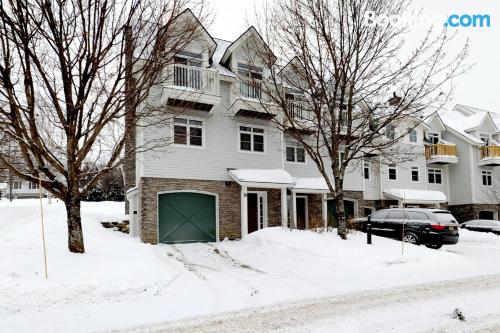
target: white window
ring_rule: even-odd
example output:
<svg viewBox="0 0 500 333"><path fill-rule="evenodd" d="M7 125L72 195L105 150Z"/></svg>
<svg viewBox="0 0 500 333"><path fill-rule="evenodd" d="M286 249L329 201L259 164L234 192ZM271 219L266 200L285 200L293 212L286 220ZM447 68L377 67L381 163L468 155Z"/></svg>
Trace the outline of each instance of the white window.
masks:
<svg viewBox="0 0 500 333"><path fill-rule="evenodd" d="M305 150L303 146L299 143L290 141L286 143L286 161L288 162L305 163Z"/></svg>
<svg viewBox="0 0 500 333"><path fill-rule="evenodd" d="M442 184L442 173L441 169L428 169L428 182L432 184Z"/></svg>
<svg viewBox="0 0 500 333"><path fill-rule="evenodd" d="M411 167L411 178L412 182L419 182L419 168L415 166L413 167Z"/></svg>
<svg viewBox="0 0 500 333"><path fill-rule="evenodd" d="M366 161L363 161L363 173L364 179L370 180L370 162Z"/></svg>
<svg viewBox="0 0 500 333"><path fill-rule="evenodd" d="M492 186L492 172L489 170L482 170L482 182L484 186Z"/></svg>
<svg viewBox="0 0 500 333"><path fill-rule="evenodd" d="M418 138L417 137L417 131L414 129L412 129L409 133L409 138L410 142L415 143L416 143Z"/></svg>
<svg viewBox="0 0 500 333"><path fill-rule="evenodd" d="M190 146L201 147L203 143L203 125L202 121L198 120L191 119L185 118L174 118L174 143L180 145L186 145Z"/></svg>
<svg viewBox="0 0 500 333"><path fill-rule="evenodd" d="M388 139L393 140L395 139L395 129L393 125L388 125L386 128L385 135Z"/></svg>
<svg viewBox="0 0 500 333"><path fill-rule="evenodd" d="M264 129L246 126L239 126L239 146L241 151L265 152L264 148L265 144L264 135L265 137Z"/></svg>
<svg viewBox="0 0 500 333"><path fill-rule="evenodd" d="M439 143L439 133L435 132L428 132L427 135L428 139L432 144L436 144Z"/></svg>
<svg viewBox="0 0 500 333"><path fill-rule="evenodd" d="M12 188L15 189L21 189L22 187L22 183L19 181L14 181L12 184Z"/></svg>
<svg viewBox="0 0 500 333"><path fill-rule="evenodd" d="M490 144L490 136L487 134L480 134L480 140L483 141L483 142L485 146L489 146Z"/></svg>
<svg viewBox="0 0 500 333"><path fill-rule="evenodd" d="M39 184L35 182L29 182L29 189L37 189L39 188Z"/></svg>
<svg viewBox="0 0 500 333"><path fill-rule="evenodd" d="M389 165L388 168L388 179L391 180L397 180L397 170L396 165Z"/></svg>

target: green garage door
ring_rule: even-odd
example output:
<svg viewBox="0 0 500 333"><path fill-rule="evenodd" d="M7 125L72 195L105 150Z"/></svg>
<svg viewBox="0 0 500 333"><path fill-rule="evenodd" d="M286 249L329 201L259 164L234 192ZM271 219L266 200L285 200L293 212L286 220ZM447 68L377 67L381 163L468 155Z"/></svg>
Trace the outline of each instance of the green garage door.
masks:
<svg viewBox="0 0 500 333"><path fill-rule="evenodd" d="M159 243L178 243L201 242L212 242L216 240L216 203L215 196L206 194L189 192L180 192L176 193L167 193L159 195Z"/></svg>

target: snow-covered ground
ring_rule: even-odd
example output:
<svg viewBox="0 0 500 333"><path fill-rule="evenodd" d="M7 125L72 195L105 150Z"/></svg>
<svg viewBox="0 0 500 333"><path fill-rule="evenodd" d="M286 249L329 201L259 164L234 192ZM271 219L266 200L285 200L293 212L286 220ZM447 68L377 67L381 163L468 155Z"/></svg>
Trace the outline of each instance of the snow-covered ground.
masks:
<svg viewBox="0 0 500 333"><path fill-rule="evenodd" d="M333 233L320 234L308 231L290 231L272 227L250 235L244 241L225 241L214 244L154 245L143 244L127 235L103 228L98 221L122 219L123 203L83 203L82 208L86 255L71 254L67 250L64 205L54 200L51 205L45 204L45 214L49 280L44 279L39 204L38 200L18 200L12 203L0 201L0 332L81 332L109 330L169 321L183 318L320 297L351 294L362 290L367 291L500 273L500 236L462 231L459 244L436 250L407 245L401 254L401 242L375 237L372 245L366 245L364 233L351 234L348 241L342 241Z"/></svg>

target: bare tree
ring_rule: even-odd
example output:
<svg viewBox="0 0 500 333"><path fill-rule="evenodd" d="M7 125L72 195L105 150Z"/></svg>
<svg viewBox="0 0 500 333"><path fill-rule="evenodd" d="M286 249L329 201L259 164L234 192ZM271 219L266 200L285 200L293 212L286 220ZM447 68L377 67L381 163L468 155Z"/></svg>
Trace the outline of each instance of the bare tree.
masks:
<svg viewBox="0 0 500 333"><path fill-rule="evenodd" d="M467 44L456 54L448 56L445 51L451 38L446 31L434 32L431 27L415 49L407 50L403 47L409 31L409 24L392 24L389 20L376 24L364 20L368 13L398 15L407 13L409 0L277 0L270 8L266 8L257 16L257 23L269 49L259 48L258 61L266 63L271 70L269 80L257 84L262 87L261 106L269 112L276 114L274 121L279 128L303 145L309 156L327 182L338 216L338 233L342 238L346 238L346 220L344 215L343 198L344 175L347 169L368 156L378 155L383 160L394 163L414 159L417 152L397 142L423 121L423 113L431 107L438 110L448 101L452 90L451 80L468 69L464 62L467 54ZM404 122L409 123L408 128L395 132L393 127Z"/></svg>
<svg viewBox="0 0 500 333"><path fill-rule="evenodd" d="M70 252L84 253L84 247L80 211L80 201L99 181L101 177L124 162L124 146L129 143L128 156L135 156L135 152L146 147L147 143L135 144L133 129L137 126L147 126L159 121L162 109L145 105L146 97L155 89L161 89L168 78L165 69L177 53L200 34L199 22L187 7L192 8L200 20L206 19L203 0L133 0L120 2L101 0L6 0L0 4L0 120L0 130L6 132L17 144L24 162L22 169L0 154L0 159L16 176L29 181L37 182L66 204L69 247Z"/></svg>

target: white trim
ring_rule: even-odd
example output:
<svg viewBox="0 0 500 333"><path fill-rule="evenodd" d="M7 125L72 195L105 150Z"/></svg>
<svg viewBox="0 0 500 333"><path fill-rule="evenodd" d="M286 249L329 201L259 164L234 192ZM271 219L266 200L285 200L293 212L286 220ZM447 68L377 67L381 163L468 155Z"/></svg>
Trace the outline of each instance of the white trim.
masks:
<svg viewBox="0 0 500 333"><path fill-rule="evenodd" d="M398 180L398 169L396 164L391 164L395 166L387 165L387 180L390 182L397 182ZM395 174L396 178L394 179L390 179L390 174L389 170L392 168L396 169L395 170Z"/></svg>
<svg viewBox="0 0 500 333"><path fill-rule="evenodd" d="M438 185L442 185L443 183L443 170L440 168L433 167L431 168L427 168L427 181L429 184ZM441 182L439 183L436 182L436 171L439 171ZM431 172L431 170L434 176L434 182L430 182L429 179L429 173Z"/></svg>
<svg viewBox="0 0 500 333"><path fill-rule="evenodd" d="M169 190L165 191L161 191L157 192L157 220L156 224L157 228L157 243L160 243L159 238L160 240L159 229L159 216L160 218L159 209L159 196L162 194L187 193L196 193L201 194L210 195L215 197L215 202L216 206L215 208L216 238L215 242L219 242L219 237L220 239L219 232L219 194L214 192L203 191L195 190Z"/></svg>
<svg viewBox="0 0 500 333"><path fill-rule="evenodd" d="M282 226L285 228L289 227L288 226L288 206L287 189L285 188L281 188L280 194L281 204L281 218Z"/></svg>
<svg viewBox="0 0 500 333"><path fill-rule="evenodd" d="M421 178L420 167L418 166L410 166L410 180L411 182L416 184L421 182ZM413 180L413 175L412 173L414 170L415 167L417 172L418 178L418 180L416 181Z"/></svg>
<svg viewBox="0 0 500 333"><path fill-rule="evenodd" d="M328 220L327 201L327 194L325 193L321 195L322 205L322 218L325 229L326 228L328 227Z"/></svg>
<svg viewBox="0 0 500 333"><path fill-rule="evenodd" d="M247 187L245 186L241 186L240 199L240 210L241 238L243 238L248 235L248 206L247 191Z"/></svg>
<svg viewBox="0 0 500 333"><path fill-rule="evenodd" d="M367 181L371 180L371 162L363 159L363 162L362 175L364 182L365 180ZM368 169L368 178L365 178L365 170L366 166Z"/></svg>
<svg viewBox="0 0 500 333"><path fill-rule="evenodd" d="M172 117L171 122L171 146L176 147L194 149L206 149L206 130L205 121L206 119L194 116L195 117L189 116L180 115L176 117ZM190 135L189 130L190 126L189 124L189 120L201 121L202 125L201 124L202 134L202 145L200 146L190 144ZM186 137L187 143L185 144L175 143L175 118L184 119L188 120L186 125L187 130ZM193 126L193 128L200 128L200 126ZM178 125L184 125L183 123Z"/></svg>
<svg viewBox="0 0 500 333"><path fill-rule="evenodd" d="M267 128L264 126L249 124L242 123L238 123L236 128L237 132L238 150L239 153L246 153L263 155L267 155L267 137L266 139L267 133ZM242 132L245 133L250 134L251 138L250 145L251 143L251 150L241 150L241 137L240 126L262 129L264 133L255 133L255 134L264 136L263 137L263 147L264 151L263 152L255 151L253 146L254 142L254 135L253 131L249 133L250 132Z"/></svg>
<svg viewBox="0 0 500 333"><path fill-rule="evenodd" d="M353 202L354 211L353 212L353 218L357 218L358 217L359 201L356 199L345 198L342 200L346 201ZM346 219L348 218L347 216Z"/></svg>

